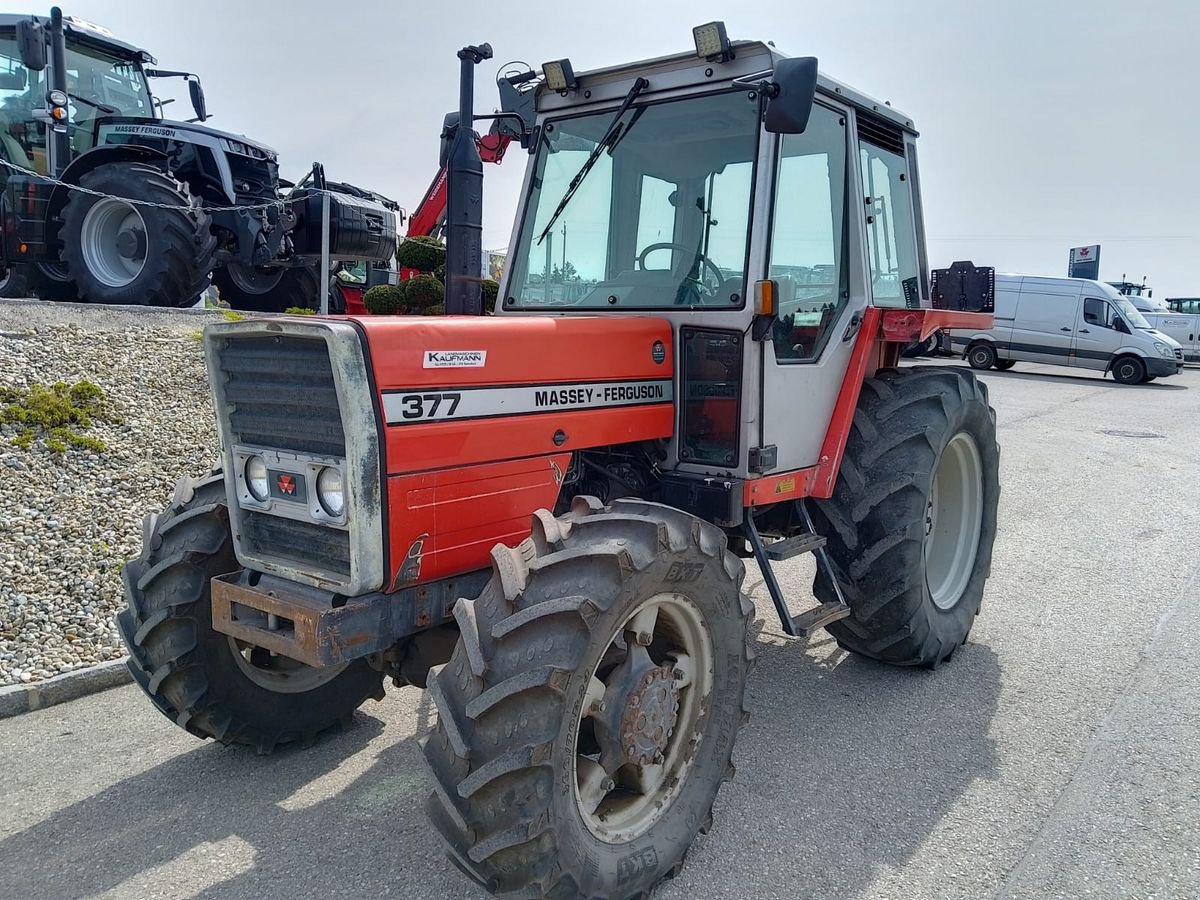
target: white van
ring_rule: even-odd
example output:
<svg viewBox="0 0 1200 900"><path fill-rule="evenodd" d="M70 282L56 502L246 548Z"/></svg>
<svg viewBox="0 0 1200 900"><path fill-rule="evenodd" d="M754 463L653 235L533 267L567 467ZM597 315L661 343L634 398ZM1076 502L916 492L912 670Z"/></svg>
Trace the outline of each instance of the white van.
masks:
<svg viewBox="0 0 1200 900"><path fill-rule="evenodd" d="M982 332L953 331L950 344L976 369L1010 369L1017 360L1087 368L1112 373L1115 380L1124 384L1136 384L1180 373L1184 359L1181 342L1153 328L1127 298L1105 283L1084 279L1010 274L996 276L994 328Z"/></svg>
<svg viewBox="0 0 1200 900"><path fill-rule="evenodd" d="M1171 337L1181 344L1184 362L1200 363L1200 300L1188 298L1165 301L1145 296L1130 295L1129 299L1153 328Z"/></svg>

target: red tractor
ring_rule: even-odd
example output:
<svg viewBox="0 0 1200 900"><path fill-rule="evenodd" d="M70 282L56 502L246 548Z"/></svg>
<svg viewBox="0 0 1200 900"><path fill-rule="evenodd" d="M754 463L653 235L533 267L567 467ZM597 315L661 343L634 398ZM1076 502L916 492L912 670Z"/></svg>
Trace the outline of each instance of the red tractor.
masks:
<svg viewBox="0 0 1200 900"><path fill-rule="evenodd" d="M143 554L124 569L129 606L119 617L135 678L162 713L197 736L269 750L337 727L366 699L383 697L383 679L427 688L440 716L423 747L436 783L428 807L457 867L489 891L540 897L639 898L676 872L728 776L755 648L743 560L758 564L787 634L803 637L825 627L847 651L897 665L939 667L965 642L983 599L996 528L999 449L985 387L961 368L897 368L901 349L940 328L988 326L987 297L966 310L938 308L930 298L913 123L901 113L821 74L812 58L787 58L765 42L729 42L720 22L695 29L696 50L577 75L567 59L546 64L503 108L532 155L495 316L478 316L481 161L471 128L472 69L491 48L464 47L461 126L448 136L448 311L443 318L270 319L209 326L204 337L222 447L221 466L201 481L183 480L165 512L147 518ZM816 554L815 606L798 612L781 590L774 566L803 552Z"/></svg>

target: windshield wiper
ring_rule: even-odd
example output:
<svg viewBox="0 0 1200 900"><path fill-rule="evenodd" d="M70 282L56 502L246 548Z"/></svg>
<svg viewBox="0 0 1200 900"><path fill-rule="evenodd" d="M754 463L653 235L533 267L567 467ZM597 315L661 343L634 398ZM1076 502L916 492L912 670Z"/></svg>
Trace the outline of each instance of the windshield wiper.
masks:
<svg viewBox="0 0 1200 900"><path fill-rule="evenodd" d="M67 92L68 96L73 99L98 109L109 114L115 114L121 111L117 108L112 106L88 99L73 93Z"/></svg>
<svg viewBox="0 0 1200 900"><path fill-rule="evenodd" d="M540 245L549 233L556 222L603 152L619 133L623 137L631 130L636 118L620 133L621 120L634 100L650 83L643 77L638 77L626 95L621 105L600 139L581 168L573 178L536 243Z"/></svg>

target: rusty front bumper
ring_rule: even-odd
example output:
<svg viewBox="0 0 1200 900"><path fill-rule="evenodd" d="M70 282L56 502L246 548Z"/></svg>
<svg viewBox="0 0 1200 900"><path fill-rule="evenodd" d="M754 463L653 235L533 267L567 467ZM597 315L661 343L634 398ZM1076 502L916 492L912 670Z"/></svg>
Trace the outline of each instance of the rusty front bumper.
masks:
<svg viewBox="0 0 1200 900"><path fill-rule="evenodd" d="M211 600L214 631L315 667L330 666L386 650L401 640L424 629L451 621L454 602L461 596L475 597L482 589L490 572L481 572L403 590L390 594L374 593L348 599L338 595L276 577L245 571L211 579Z"/></svg>

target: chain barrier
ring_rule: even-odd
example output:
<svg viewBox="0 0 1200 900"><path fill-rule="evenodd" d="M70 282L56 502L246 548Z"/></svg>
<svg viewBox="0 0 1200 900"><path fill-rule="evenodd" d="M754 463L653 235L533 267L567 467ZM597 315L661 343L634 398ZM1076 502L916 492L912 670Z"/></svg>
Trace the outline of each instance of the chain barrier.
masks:
<svg viewBox="0 0 1200 900"><path fill-rule="evenodd" d="M121 201L130 205L152 208L175 210L181 209L180 205L149 201L108 194L78 185L65 182L55 177L36 172L0 158L0 165L16 173L34 178L40 181L66 188L67 190L103 199L112 199ZM219 212L235 212L280 208L293 201L289 198L281 198L254 204L225 206L213 206L199 205L191 207L208 213ZM353 196L344 192L305 186L300 188L306 195ZM401 209L396 213L400 217L405 217L405 211Z"/></svg>

